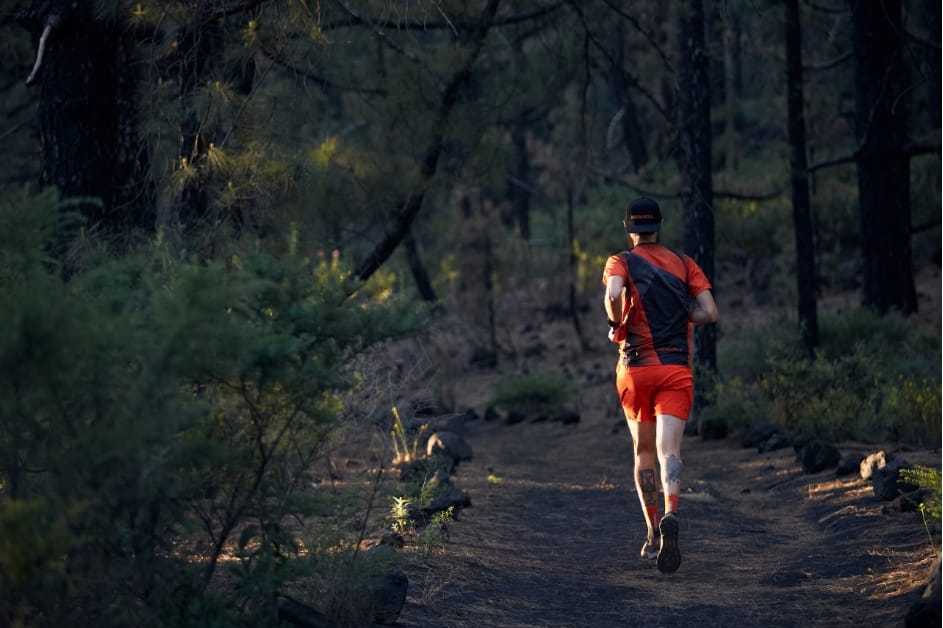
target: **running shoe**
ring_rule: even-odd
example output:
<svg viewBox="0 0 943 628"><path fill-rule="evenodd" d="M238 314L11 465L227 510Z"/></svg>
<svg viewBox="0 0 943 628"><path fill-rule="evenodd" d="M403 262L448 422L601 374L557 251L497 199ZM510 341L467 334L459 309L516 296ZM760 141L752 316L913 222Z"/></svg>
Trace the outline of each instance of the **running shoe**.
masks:
<svg viewBox="0 0 943 628"><path fill-rule="evenodd" d="M655 560L657 557L659 551L660 539L660 534L657 529L650 532L646 541L643 545L640 554L641 558L648 561Z"/></svg>
<svg viewBox="0 0 943 628"><path fill-rule="evenodd" d="M678 519L674 513L667 513L661 520L659 527L661 540L659 549L657 553L656 563L658 570L664 573L673 573L678 569L681 563L681 555L678 543L679 529Z"/></svg>

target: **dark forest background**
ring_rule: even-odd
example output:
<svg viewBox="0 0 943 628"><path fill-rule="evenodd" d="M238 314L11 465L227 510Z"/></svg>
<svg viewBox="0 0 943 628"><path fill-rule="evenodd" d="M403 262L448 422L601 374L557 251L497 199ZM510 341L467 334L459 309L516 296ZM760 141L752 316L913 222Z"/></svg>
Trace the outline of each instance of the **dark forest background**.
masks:
<svg viewBox="0 0 943 628"><path fill-rule="evenodd" d="M166 2L3 0L0 65L0 284L4 290L0 336L0 622L22 625L225 625L265 621L285 584L360 563L353 539L364 537L363 503L301 490L344 426L363 420L383 434L405 428L389 410L363 404L364 389L383 379L369 367L386 339L418 336L441 349L428 374L438 382L477 367L515 374L517 327L545 316L567 317L580 347L592 347L602 316L599 278L606 256L626 247L620 221L629 200L642 194L657 198L666 216L663 241L692 255L707 273L728 313L761 320L743 332L724 338L722 325L697 329L698 411L708 421L765 416L793 430L827 438L884 439L937 445L940 438L940 314L920 311L918 277L940 290L940 3L898 0L636 0L191 0ZM215 587L224 556L235 574L227 587ZM519 394L539 388L540 374L530 373ZM445 391L435 401L446 412L457 412ZM854 306L833 306L849 294Z"/></svg>

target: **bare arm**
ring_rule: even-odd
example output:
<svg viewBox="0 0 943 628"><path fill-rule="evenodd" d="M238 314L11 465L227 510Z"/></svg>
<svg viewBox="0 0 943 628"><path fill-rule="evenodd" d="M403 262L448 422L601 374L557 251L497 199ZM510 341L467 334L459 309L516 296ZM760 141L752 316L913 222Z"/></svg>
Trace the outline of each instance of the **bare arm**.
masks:
<svg viewBox="0 0 943 628"><path fill-rule="evenodd" d="M693 309L689 314L689 320L696 325L702 325L716 322L718 315L717 306L710 290L705 290L697 295Z"/></svg>
<svg viewBox="0 0 943 628"><path fill-rule="evenodd" d="M608 277L605 293L604 304L607 314L609 320L615 322L621 322L624 314L624 281L622 277L615 275Z"/></svg>

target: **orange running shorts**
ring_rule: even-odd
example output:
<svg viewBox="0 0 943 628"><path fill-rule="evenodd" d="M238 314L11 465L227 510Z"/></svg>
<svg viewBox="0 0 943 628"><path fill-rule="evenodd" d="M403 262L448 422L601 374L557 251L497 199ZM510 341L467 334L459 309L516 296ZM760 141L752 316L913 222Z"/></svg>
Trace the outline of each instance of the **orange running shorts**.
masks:
<svg viewBox="0 0 943 628"><path fill-rule="evenodd" d="M694 379L690 367L673 365L632 367L626 367L620 364L617 369L616 383L620 401L627 419L642 422L653 422L658 414L669 414L684 420L688 420L693 400Z"/></svg>

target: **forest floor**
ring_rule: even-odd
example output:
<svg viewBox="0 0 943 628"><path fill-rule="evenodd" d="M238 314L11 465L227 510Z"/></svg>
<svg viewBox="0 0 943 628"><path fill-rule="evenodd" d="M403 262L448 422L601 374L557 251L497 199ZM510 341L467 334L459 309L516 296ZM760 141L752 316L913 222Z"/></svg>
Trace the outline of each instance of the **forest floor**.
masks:
<svg viewBox="0 0 943 628"><path fill-rule="evenodd" d="M684 559L679 570L668 576L638 557L645 529L632 478L631 440L615 398L612 379L616 350L602 340L590 351L577 351L566 338L573 336L571 323L558 321L542 326L539 337L546 348L539 361L569 374L580 386L579 423L526 422L510 425L500 420L468 422L465 437L475 452L472 460L459 465L452 481L469 494L472 503L448 527L451 539L432 557L408 563L409 593L397 626L410 627L843 626L903 626L905 614L923 591L940 539L936 532L932 541L919 513L894 511L856 474L836 478L835 469L804 475L792 448L763 453L741 447L736 436L717 441L685 436L680 548ZM481 414L499 375L492 370L468 372L456 393L457 407L473 407ZM885 449L916 464L940 466L941 451L901 450L900 446L841 443L841 451ZM939 271L921 307L938 330L940 322Z"/></svg>

